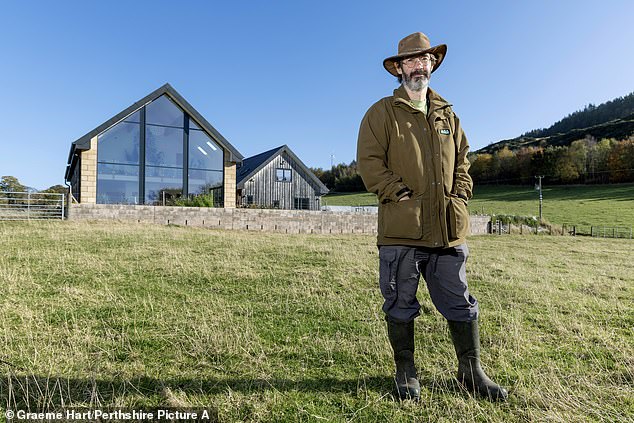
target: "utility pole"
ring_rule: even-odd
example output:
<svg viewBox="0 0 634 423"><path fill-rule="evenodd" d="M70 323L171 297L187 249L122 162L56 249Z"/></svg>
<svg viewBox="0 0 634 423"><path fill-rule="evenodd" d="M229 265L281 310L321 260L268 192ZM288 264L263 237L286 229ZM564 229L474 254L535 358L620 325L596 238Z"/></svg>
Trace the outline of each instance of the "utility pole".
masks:
<svg viewBox="0 0 634 423"><path fill-rule="evenodd" d="M537 188L539 192L539 219L540 225L542 222L542 206L543 202L542 189L542 180L543 176L535 176L536 179L538 179L538 183Z"/></svg>
<svg viewBox="0 0 634 423"><path fill-rule="evenodd" d="M331 155L331 170L334 169L334 160L335 158L334 151Z"/></svg>

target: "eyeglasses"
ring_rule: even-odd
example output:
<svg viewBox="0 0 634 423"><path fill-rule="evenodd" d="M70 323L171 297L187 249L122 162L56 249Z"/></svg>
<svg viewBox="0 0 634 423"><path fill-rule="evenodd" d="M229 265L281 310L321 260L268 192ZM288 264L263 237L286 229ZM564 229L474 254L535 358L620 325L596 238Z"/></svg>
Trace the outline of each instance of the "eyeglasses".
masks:
<svg viewBox="0 0 634 423"><path fill-rule="evenodd" d="M411 67L415 65L417 61L419 61L424 65L432 64L433 67L437 61L437 60L434 56L428 55L424 55L422 56L416 56L404 59L402 61L403 64L409 67Z"/></svg>

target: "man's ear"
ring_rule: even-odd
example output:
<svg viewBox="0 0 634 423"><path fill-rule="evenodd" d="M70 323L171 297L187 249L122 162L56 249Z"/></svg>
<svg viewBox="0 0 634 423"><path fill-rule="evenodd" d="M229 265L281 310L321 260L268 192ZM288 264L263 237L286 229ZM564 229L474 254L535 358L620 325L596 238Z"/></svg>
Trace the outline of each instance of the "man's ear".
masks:
<svg viewBox="0 0 634 423"><path fill-rule="evenodd" d="M399 75L402 75L402 70L398 62L394 62L393 64L396 70Z"/></svg>

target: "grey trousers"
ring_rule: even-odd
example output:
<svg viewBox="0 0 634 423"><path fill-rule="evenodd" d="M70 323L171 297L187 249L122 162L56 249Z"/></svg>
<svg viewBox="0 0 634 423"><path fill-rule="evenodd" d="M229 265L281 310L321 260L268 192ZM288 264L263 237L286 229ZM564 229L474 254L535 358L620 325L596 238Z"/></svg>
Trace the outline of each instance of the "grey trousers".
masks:
<svg viewBox="0 0 634 423"><path fill-rule="evenodd" d="M447 320L462 321L470 321L477 320L478 312L478 301L469 294L466 276L466 263L469 252L467 245L463 244L455 247L443 249L434 249L400 246L379 246L380 263L379 274L380 289L384 298L383 310L388 319L399 322L409 322L420 314L420 305L416 297L419 281L422 273L432 301L436 308Z"/></svg>

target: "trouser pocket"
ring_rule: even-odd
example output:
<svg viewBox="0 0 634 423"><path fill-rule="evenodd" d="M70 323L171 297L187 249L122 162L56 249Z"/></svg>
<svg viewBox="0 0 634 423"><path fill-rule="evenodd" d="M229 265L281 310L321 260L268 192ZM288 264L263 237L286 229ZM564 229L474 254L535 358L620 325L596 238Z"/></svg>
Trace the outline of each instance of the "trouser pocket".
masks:
<svg viewBox="0 0 634 423"><path fill-rule="evenodd" d="M379 268L379 283L381 292L384 299L383 311L387 313L389 309L393 306L397 299L397 271L398 263L396 251L394 249L383 247L379 247L379 254L380 261Z"/></svg>

